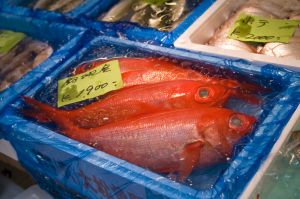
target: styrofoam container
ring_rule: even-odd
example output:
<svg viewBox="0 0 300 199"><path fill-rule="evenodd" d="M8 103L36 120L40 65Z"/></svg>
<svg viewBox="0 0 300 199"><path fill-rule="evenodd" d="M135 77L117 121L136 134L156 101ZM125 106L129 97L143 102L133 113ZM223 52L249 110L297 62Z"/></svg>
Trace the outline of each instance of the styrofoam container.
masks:
<svg viewBox="0 0 300 199"><path fill-rule="evenodd" d="M41 189L40 189L38 185L34 185L30 187L12 199L53 199L49 194Z"/></svg>
<svg viewBox="0 0 300 199"><path fill-rule="evenodd" d="M14 160L15 160L19 161L18 160L16 152L8 141L3 139L0 139L0 154L3 154L8 157Z"/></svg>
<svg viewBox="0 0 300 199"><path fill-rule="evenodd" d="M254 198L258 195L260 195L258 192L260 187L265 185L264 184L264 176L271 167L274 162L276 157L279 153L279 152L285 145L289 139L293 131L300 130L300 106L298 106L298 107L288 123L287 124L283 131L281 135L273 147L269 155L259 169L256 174L249 183L247 187L245 189L240 198L243 199Z"/></svg>
<svg viewBox="0 0 300 199"><path fill-rule="evenodd" d="M214 34L216 30L222 26L240 7L249 0L218 0L199 18L177 39L174 44L175 47L202 52L214 55L220 55L225 57L229 57L239 59L243 59L254 62L258 65L265 65L266 63L270 63L279 66L283 66L295 70L300 71L300 60L295 60L288 58L278 58L270 56L259 54L254 53L242 52L235 50L229 50L207 45L205 45Z"/></svg>

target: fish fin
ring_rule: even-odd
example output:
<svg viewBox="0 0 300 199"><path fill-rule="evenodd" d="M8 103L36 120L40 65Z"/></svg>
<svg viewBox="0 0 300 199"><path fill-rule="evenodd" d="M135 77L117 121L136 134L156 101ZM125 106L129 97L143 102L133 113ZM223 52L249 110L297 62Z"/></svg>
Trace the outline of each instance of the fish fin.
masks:
<svg viewBox="0 0 300 199"><path fill-rule="evenodd" d="M182 159L178 171L179 177L179 181L183 181L189 176L193 169L197 164L199 160L200 156L200 151L203 146L204 146L204 142L200 140L186 145L184 148L182 155Z"/></svg>
<svg viewBox="0 0 300 199"><path fill-rule="evenodd" d="M36 116L34 113L31 114L26 112L27 116L31 116L35 119L37 120L42 119L43 120L46 116L48 119L48 121L51 121L55 123L61 130L68 129L69 129L68 124L69 126L72 122L65 116L69 113L66 111L60 110L56 108L50 106L46 104L40 102L36 100L26 96L23 96L23 98L26 104L33 108L35 112L39 112L38 113ZM42 114L43 116L41 119L40 117ZM31 111L29 110L27 110L27 112Z"/></svg>
<svg viewBox="0 0 300 199"><path fill-rule="evenodd" d="M36 119L38 122L43 123L50 123L51 121L51 119L50 119L44 114L38 111L34 110L31 110L24 109L20 110L20 111L23 115L27 117Z"/></svg>

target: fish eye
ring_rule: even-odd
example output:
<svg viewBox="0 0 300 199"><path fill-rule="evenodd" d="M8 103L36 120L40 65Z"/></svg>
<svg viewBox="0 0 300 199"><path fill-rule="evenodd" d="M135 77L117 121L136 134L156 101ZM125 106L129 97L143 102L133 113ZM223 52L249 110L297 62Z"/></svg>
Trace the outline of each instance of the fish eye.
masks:
<svg viewBox="0 0 300 199"><path fill-rule="evenodd" d="M237 126L238 127L242 126L242 120L235 116L233 116L230 120L230 124L233 126Z"/></svg>
<svg viewBox="0 0 300 199"><path fill-rule="evenodd" d="M214 89L210 87L201 87L199 88L198 88L194 95L195 99L198 103L205 103L205 104L209 103L213 103L216 98L216 93Z"/></svg>
<svg viewBox="0 0 300 199"><path fill-rule="evenodd" d="M203 89L200 89L198 93L199 97L203 98L207 98L209 95L209 91L205 88L201 88Z"/></svg>

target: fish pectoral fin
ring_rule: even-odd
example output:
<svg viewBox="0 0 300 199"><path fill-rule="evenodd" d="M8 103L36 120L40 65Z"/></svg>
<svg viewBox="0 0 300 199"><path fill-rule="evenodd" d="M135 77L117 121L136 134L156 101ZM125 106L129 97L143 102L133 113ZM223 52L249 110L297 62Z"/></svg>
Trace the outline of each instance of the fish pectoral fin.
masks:
<svg viewBox="0 0 300 199"><path fill-rule="evenodd" d="M186 145L182 153L179 168L178 170L179 178L180 181L184 181L190 174L198 162L200 157L200 151L203 146L204 146L204 142L200 140Z"/></svg>

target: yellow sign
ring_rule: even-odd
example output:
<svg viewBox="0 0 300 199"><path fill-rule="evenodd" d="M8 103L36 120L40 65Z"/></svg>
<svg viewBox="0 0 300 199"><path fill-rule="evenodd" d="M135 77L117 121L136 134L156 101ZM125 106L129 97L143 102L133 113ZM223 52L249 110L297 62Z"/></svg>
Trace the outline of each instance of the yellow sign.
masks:
<svg viewBox="0 0 300 199"><path fill-rule="evenodd" d="M8 52L16 45L22 40L24 39L26 35L22 33L18 32L9 31L3 30L1 31L0 29L0 53L6 53Z"/></svg>
<svg viewBox="0 0 300 199"><path fill-rule="evenodd" d="M242 41L257 42L267 43L268 42L275 42L288 43L290 39L293 35L296 29L300 23L300 21L296 20L271 19L267 19L263 17L252 16L245 14L241 14L235 22L234 26L233 26L228 35L228 38Z"/></svg>
<svg viewBox="0 0 300 199"><path fill-rule="evenodd" d="M123 83L118 60L113 60L100 65L88 71L78 75L60 80L58 82L58 104L57 102L58 107L82 101L96 97L107 93L111 91L119 89L123 87Z"/></svg>

